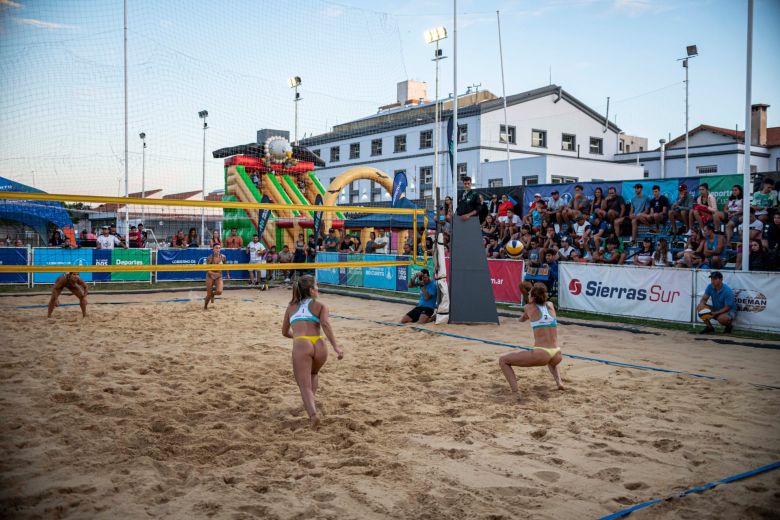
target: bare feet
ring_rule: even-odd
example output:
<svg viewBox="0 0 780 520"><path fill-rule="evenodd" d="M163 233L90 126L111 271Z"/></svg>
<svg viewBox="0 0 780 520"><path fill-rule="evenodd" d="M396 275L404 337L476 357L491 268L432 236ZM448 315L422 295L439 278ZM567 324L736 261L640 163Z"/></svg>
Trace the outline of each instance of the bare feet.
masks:
<svg viewBox="0 0 780 520"><path fill-rule="evenodd" d="M312 430L316 431L319 429L321 422L320 418L316 415L314 415L310 417L310 422Z"/></svg>

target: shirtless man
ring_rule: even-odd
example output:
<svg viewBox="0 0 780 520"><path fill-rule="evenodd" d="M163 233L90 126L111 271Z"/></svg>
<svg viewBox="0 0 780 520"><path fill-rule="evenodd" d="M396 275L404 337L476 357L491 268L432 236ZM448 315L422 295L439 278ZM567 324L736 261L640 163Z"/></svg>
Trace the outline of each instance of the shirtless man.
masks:
<svg viewBox="0 0 780 520"><path fill-rule="evenodd" d="M79 299L79 303L81 308L83 317L86 317L87 296L88 290L86 283L80 277L76 272L71 272L62 275L57 278L52 289L51 297L48 306L48 317L50 318L55 307L59 306L59 296L66 287L75 296Z"/></svg>

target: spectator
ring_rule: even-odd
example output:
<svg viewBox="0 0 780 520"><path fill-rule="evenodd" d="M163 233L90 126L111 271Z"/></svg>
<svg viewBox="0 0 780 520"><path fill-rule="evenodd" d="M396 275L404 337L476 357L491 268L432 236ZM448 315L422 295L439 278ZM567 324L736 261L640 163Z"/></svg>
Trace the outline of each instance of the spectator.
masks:
<svg viewBox="0 0 780 520"><path fill-rule="evenodd" d="M390 244L389 237L385 234L385 230L382 228L378 228L378 236L374 240L374 250L371 252L378 254L389 254L389 250Z"/></svg>
<svg viewBox="0 0 780 520"><path fill-rule="evenodd" d="M351 243L350 252L353 253L362 253L363 251L363 246L359 236L354 236Z"/></svg>
<svg viewBox="0 0 780 520"><path fill-rule="evenodd" d="M497 194L492 194L490 201L488 203L488 210L489 214L493 217L494 221L498 215L499 200Z"/></svg>
<svg viewBox="0 0 780 520"><path fill-rule="evenodd" d="M282 246L282 250L279 252L278 261L280 263L291 263L293 260L293 254L290 250L288 245L286 244ZM281 271L283 275L285 284L291 282L292 270L286 269Z"/></svg>
<svg viewBox="0 0 780 520"><path fill-rule="evenodd" d="M693 207L693 199L688 191L687 187L684 183L679 185L678 190L678 198L670 209L671 230L673 235L677 235L678 230L677 225L678 220L682 222L684 226L688 225L690 213Z"/></svg>
<svg viewBox="0 0 780 520"><path fill-rule="evenodd" d="M659 238L656 249L653 255L653 266L658 267L671 267L673 264L673 259L672 254L669 250L668 244L666 238Z"/></svg>
<svg viewBox="0 0 780 520"><path fill-rule="evenodd" d="M570 225L572 221L576 221L580 214L584 213L589 215L590 209L587 198L584 194L583 187L582 185L575 185L575 193L568 207L563 213L565 224Z"/></svg>
<svg viewBox="0 0 780 520"><path fill-rule="evenodd" d="M102 234L97 237L96 244L97 249L113 249L117 247L127 248L126 244L124 244L114 235L110 234L110 230L108 226L104 226L101 228Z"/></svg>
<svg viewBox="0 0 780 520"><path fill-rule="evenodd" d="M606 212L606 217L608 222L613 225L618 235L620 234L620 231L617 220L622 218L625 214L626 207L625 202L622 196L617 194L616 190L613 186L608 189L608 195L604 202L604 209Z"/></svg>
<svg viewBox="0 0 780 520"><path fill-rule="evenodd" d="M713 333L715 330L711 322L712 319L723 325L725 333L731 333L733 326L733 322L736 317L737 309L733 292L727 285L723 283L723 275L718 271L713 271L709 277L711 282L707 287L697 307L697 312L704 308L709 300L711 300L711 317L703 320L707 326L699 333Z"/></svg>
<svg viewBox="0 0 780 520"><path fill-rule="evenodd" d="M546 234L543 241L541 246L543 250L545 255L549 253L553 254L557 259L557 254L560 247L560 240L553 227L549 225L546 229Z"/></svg>
<svg viewBox="0 0 780 520"><path fill-rule="evenodd" d="M581 212L577 215L575 224L572 227L576 235L576 243L578 247L583 248L590 239L591 231L591 224L587 221L584 213Z"/></svg>
<svg viewBox="0 0 780 520"><path fill-rule="evenodd" d="M766 233L766 247L771 252L777 252L780 248L780 212L773 214L772 223L767 226Z"/></svg>
<svg viewBox="0 0 780 520"><path fill-rule="evenodd" d="M453 199L448 195L445 199L444 204L439 217L439 222L442 226L442 231L447 233L451 233L451 227L453 208Z"/></svg>
<svg viewBox="0 0 780 520"><path fill-rule="evenodd" d="M493 215L489 214L486 218L481 228L482 232L482 236L487 239L494 238L498 239L498 228L495 222Z"/></svg>
<svg viewBox="0 0 780 520"><path fill-rule="evenodd" d="M592 218L592 224L590 229L591 235L591 239L593 242L594 250L598 251L602 247L601 244L609 234L612 228L606 220L594 215Z"/></svg>
<svg viewBox="0 0 780 520"><path fill-rule="evenodd" d="M338 237L334 228L330 228L327 235L323 241L323 247L324 251L329 252L338 252L340 245L340 241Z"/></svg>
<svg viewBox="0 0 780 520"><path fill-rule="evenodd" d="M755 212L751 207L749 218L750 218L749 231L749 239L756 239L761 240L763 236L765 227L763 223L756 218ZM742 241L743 226L741 223L737 228L738 242ZM726 242L727 247L730 242Z"/></svg>
<svg viewBox="0 0 780 520"><path fill-rule="evenodd" d="M750 239L750 249L748 258L749 270L752 271L768 271L773 269L767 250L765 249L761 240L755 239ZM741 269L742 257L741 243L736 259L736 267Z"/></svg>
<svg viewBox="0 0 780 520"><path fill-rule="evenodd" d="M129 247L134 248L138 248L139 236L138 231L136 226L131 226L128 236L129 240Z"/></svg>
<svg viewBox="0 0 780 520"><path fill-rule="evenodd" d="M220 231L217 230L213 231L212 236L210 240L210 246L212 249L216 245L222 246L222 241L220 235Z"/></svg>
<svg viewBox="0 0 780 520"><path fill-rule="evenodd" d="M554 285L558 279L558 273L559 269L558 264L557 257L554 253L550 252L546 252L544 256L544 263L542 267L546 267L548 271L548 280L544 282L548 289L548 291L552 291Z"/></svg>
<svg viewBox="0 0 780 520"><path fill-rule="evenodd" d="M408 284L409 288L416 287L420 287L420 298L417 306L401 318L401 323L418 322L422 324L427 323L434 314L437 304L437 289L436 285L430 278L430 274L427 269L423 269L412 277Z"/></svg>
<svg viewBox="0 0 780 520"><path fill-rule="evenodd" d="M704 240L703 257L704 261L710 268L719 269L722 265L721 257L725 244L724 240L722 235L715 234L713 223L709 223L704 226Z"/></svg>
<svg viewBox="0 0 780 520"><path fill-rule="evenodd" d="M597 218L603 221L606 219L605 201L602 188L597 186L594 190L594 197L591 204L591 212L589 220L592 222Z"/></svg>
<svg viewBox="0 0 780 520"><path fill-rule="evenodd" d="M20 239L16 239L14 242L14 247L25 247L25 246L22 240Z"/></svg>
<svg viewBox="0 0 780 520"><path fill-rule="evenodd" d="M366 242L365 247L365 254L369 254L373 253L376 247L375 241L376 237L376 233L374 232L370 232L369 236L369 240Z"/></svg>
<svg viewBox="0 0 780 520"><path fill-rule="evenodd" d="M239 249L243 247L243 241L242 237L237 234L237 228L232 227L229 236L225 240L225 247L231 249Z"/></svg>
<svg viewBox="0 0 780 520"><path fill-rule="evenodd" d="M407 242L406 241L403 245L402 253L401 254L405 256L412 256L412 249L411 245Z"/></svg>
<svg viewBox="0 0 780 520"><path fill-rule="evenodd" d="M542 259L543 259L542 252L540 248L539 239L535 236L531 238L529 247L524 250L524 252L528 261L528 266L537 268L540 267Z"/></svg>
<svg viewBox="0 0 780 520"><path fill-rule="evenodd" d="M550 222L554 225L556 232L560 231L561 226L564 222L564 214L567 210L567 207L560 195L558 190L553 190L547 204L547 208Z"/></svg>
<svg viewBox="0 0 780 520"><path fill-rule="evenodd" d="M501 251L501 247L496 238L491 236L488 240L488 243L485 249L487 258L499 258Z"/></svg>
<svg viewBox="0 0 780 520"><path fill-rule="evenodd" d="M61 247L63 243L62 235L59 230L55 229L52 233L50 238L48 242L48 247Z"/></svg>
<svg viewBox="0 0 780 520"><path fill-rule="evenodd" d="M252 240L247 247L247 252L249 255L249 262L252 264L266 263L266 255L267 251L265 246L259 241L259 235L254 234ZM266 272L265 270L259 271L255 269L249 269L249 286L260 286L261 277L265 286Z"/></svg>
<svg viewBox="0 0 780 520"><path fill-rule="evenodd" d="M618 249L620 242L616 237L610 237L605 242L605 248L599 250L593 254L593 259L594 263L601 263L617 265L619 264L623 264L625 260L625 253L621 253Z"/></svg>
<svg viewBox="0 0 780 520"><path fill-rule="evenodd" d="M669 202L667 197L661 194L660 186L654 185L652 188L653 194L653 198L648 201L649 209L648 213L639 215L638 222L645 224L650 226L650 233L659 233L661 226L665 224L668 218Z"/></svg>
<svg viewBox="0 0 780 520"><path fill-rule="evenodd" d="M561 246L558 252L559 259L562 261L568 261L572 259L571 257L575 250L571 244L570 238L564 237L561 242Z"/></svg>
<svg viewBox="0 0 780 520"><path fill-rule="evenodd" d="M721 217L726 224L726 243L727 245L731 243L731 238L735 229L742 223L743 201L743 191L741 185L734 185L732 188L732 192L727 201L724 210L721 214Z"/></svg>
<svg viewBox="0 0 780 520"><path fill-rule="evenodd" d="M138 223L138 248L142 248L146 247L147 241L147 233L142 223Z"/></svg>
<svg viewBox="0 0 780 520"><path fill-rule="evenodd" d="M425 243L426 253L428 256L432 256L434 252L434 242L433 238L429 237L425 237Z"/></svg>
<svg viewBox="0 0 780 520"><path fill-rule="evenodd" d="M319 246L317 240L313 234L308 237L306 249L306 263L316 263L316 258L317 250ZM314 274L313 269L309 269L310 274Z"/></svg>
<svg viewBox="0 0 780 520"><path fill-rule="evenodd" d="M184 247L191 248L197 248L199 245L198 234L196 228L192 227L189 230L185 243Z"/></svg>
<svg viewBox="0 0 780 520"><path fill-rule="evenodd" d="M534 196L534 200L530 203L529 208L529 212L535 208L537 203L543 200L541 194L539 193L535 193Z"/></svg>
<svg viewBox="0 0 780 520"><path fill-rule="evenodd" d="M522 223L520 218L515 214L513 209L507 209L506 222L504 226L504 233L501 237L501 241L505 243L507 241L516 233L518 232L519 227ZM537 211L536 209L532 211Z"/></svg>
<svg viewBox="0 0 780 520"><path fill-rule="evenodd" d="M678 267L697 268L701 266L703 262L703 256L704 242L700 230L697 230L690 235L684 251L678 253L679 260L678 258L676 265Z"/></svg>
<svg viewBox="0 0 780 520"><path fill-rule="evenodd" d="M116 237L121 239L122 238L119 233L118 233L116 224L111 224L110 227L110 235L116 236Z"/></svg>
<svg viewBox="0 0 780 520"><path fill-rule="evenodd" d="M633 261L634 265L641 266L650 266L653 261L654 252L652 244L652 240L649 238L644 238L641 249L634 256Z"/></svg>
<svg viewBox="0 0 780 520"><path fill-rule="evenodd" d="M542 232L542 229L548 224L547 207L545 200L540 200L531 211L529 215L530 219L530 223L533 233L537 234Z"/></svg>
<svg viewBox="0 0 780 520"><path fill-rule="evenodd" d="M634 242L637 240L637 233L640 216L649 213L649 201L647 197L643 195L643 188L641 184L638 183L634 185L635 195L631 200L629 213L628 217L631 222L631 241ZM620 219L620 226L616 221L615 226L616 230L621 233L622 223L624 219Z"/></svg>
<svg viewBox="0 0 780 520"><path fill-rule="evenodd" d="M711 221L714 223L714 229L720 230L720 218L715 197L709 191L709 187L708 183L702 183L699 187L699 195L694 202L693 210L691 213L689 228L693 228L694 220L700 227L705 225Z"/></svg>
<svg viewBox="0 0 780 520"><path fill-rule="evenodd" d="M775 184L773 180L767 177L763 181L761 190L754 192L752 196L752 202L751 206L756 212L756 217L764 223L769 223L770 212L778 205L778 193L774 190Z"/></svg>

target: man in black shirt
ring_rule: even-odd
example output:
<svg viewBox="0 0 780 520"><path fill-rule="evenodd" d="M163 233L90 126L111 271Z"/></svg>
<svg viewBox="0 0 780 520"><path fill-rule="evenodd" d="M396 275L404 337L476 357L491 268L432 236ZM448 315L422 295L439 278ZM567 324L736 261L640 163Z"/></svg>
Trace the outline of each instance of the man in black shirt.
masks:
<svg viewBox="0 0 780 520"><path fill-rule="evenodd" d="M668 218L668 214L670 205L668 198L661 194L659 185L654 185L652 189L653 193L653 198L649 200L650 212L638 216L638 221L651 226L650 233L659 233L659 225L665 224Z"/></svg>
<svg viewBox="0 0 780 520"><path fill-rule="evenodd" d="M463 221L467 221L470 218L478 214L481 204L479 196L477 192L471 189L472 185L472 181L470 177L463 177L464 191L460 199L457 209L457 213Z"/></svg>

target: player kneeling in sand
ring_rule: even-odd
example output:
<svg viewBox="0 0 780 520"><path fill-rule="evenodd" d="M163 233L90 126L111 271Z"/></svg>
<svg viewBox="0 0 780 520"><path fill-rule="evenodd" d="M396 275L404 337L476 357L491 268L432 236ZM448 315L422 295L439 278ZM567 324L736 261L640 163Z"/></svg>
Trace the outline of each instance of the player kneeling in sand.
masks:
<svg viewBox="0 0 780 520"><path fill-rule="evenodd" d="M299 387L304 405L310 419L312 428L316 430L320 424L320 419L317 414L315 399L318 383L318 373L327 360L327 350L321 330L330 342L339 359L342 359L344 354L337 342L331 326L327 307L316 300L319 292L314 276L304 274L293 283L293 297L285 313L282 326L282 335L293 339L292 357L294 376Z"/></svg>
<svg viewBox="0 0 780 520"><path fill-rule="evenodd" d="M206 294L204 306L205 311L208 307L209 303L213 303L216 295L221 295L223 292L223 285L222 270L218 271L207 271L206 276ZM214 244L212 254L207 257L207 264L223 265L227 263L226 256L221 253L221 246L218 244Z"/></svg>
<svg viewBox="0 0 780 520"><path fill-rule="evenodd" d="M75 296L79 299L79 303L81 308L83 317L86 317L87 296L88 290L86 283L80 277L78 273L73 272L69 272L57 278L52 289L51 297L48 306L48 316L50 318L55 307L59 306L59 296L66 287Z"/></svg>
<svg viewBox="0 0 780 520"><path fill-rule="evenodd" d="M555 309L547 297L547 290L544 284L536 283L530 291L529 303L526 304L520 321L530 321L534 334L534 347L532 351L513 352L500 357L499 364L505 377L514 393L518 392L517 380L512 366L526 367L547 366L560 390L564 388L557 366L562 360L561 350L557 345L557 321Z"/></svg>

